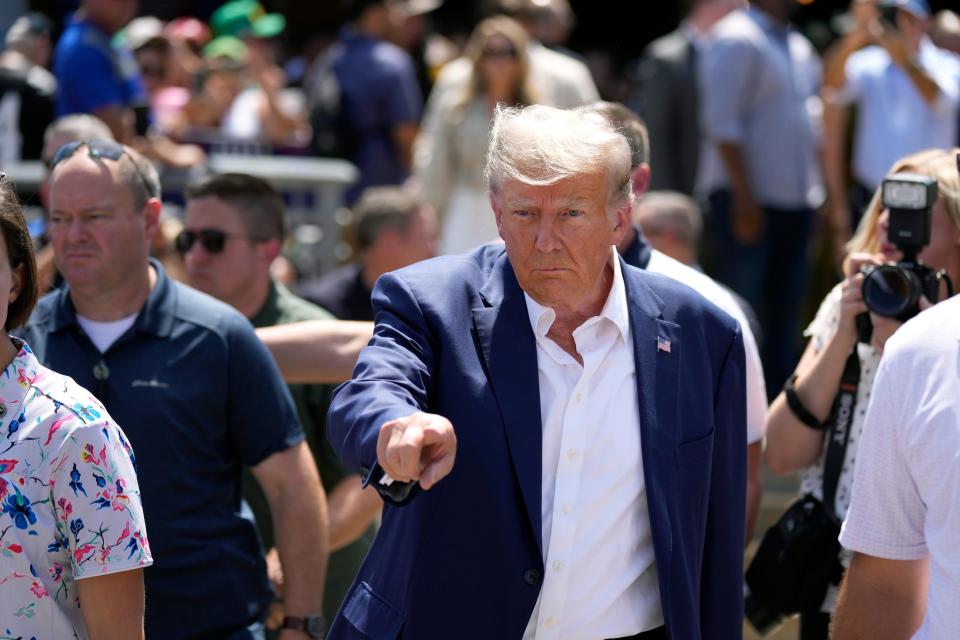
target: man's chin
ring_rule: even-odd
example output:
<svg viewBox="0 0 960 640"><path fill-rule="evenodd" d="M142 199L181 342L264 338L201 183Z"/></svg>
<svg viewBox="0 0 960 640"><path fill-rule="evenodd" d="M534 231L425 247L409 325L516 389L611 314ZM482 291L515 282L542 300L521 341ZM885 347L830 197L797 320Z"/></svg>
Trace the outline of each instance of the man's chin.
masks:
<svg viewBox="0 0 960 640"><path fill-rule="evenodd" d="M540 280L535 283L531 283L527 286L521 285L524 291L539 304L552 308L561 303L568 298L570 287L564 282L557 279L550 278L545 281Z"/></svg>
<svg viewBox="0 0 960 640"><path fill-rule="evenodd" d="M58 269L66 282L72 287L95 285L102 281L95 270L76 266L67 265Z"/></svg>

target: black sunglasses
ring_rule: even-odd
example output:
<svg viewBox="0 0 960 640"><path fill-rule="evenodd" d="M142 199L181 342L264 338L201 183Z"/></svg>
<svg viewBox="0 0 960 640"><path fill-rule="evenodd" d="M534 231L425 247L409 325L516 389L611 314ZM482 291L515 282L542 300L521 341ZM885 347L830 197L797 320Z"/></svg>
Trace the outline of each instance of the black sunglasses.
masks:
<svg viewBox="0 0 960 640"><path fill-rule="evenodd" d="M174 245L177 252L182 255L187 254L198 240L206 252L212 254L217 254L223 251L227 238L232 236L241 237L257 242L262 242L266 239L237 233L229 233L219 229L207 228L196 231L184 229L175 238Z"/></svg>
<svg viewBox="0 0 960 640"><path fill-rule="evenodd" d="M88 150L88 156L93 159L106 159L116 162L120 160L123 156L127 157L137 174L149 198L159 197L140 169L137 163L121 143L101 139L69 141L59 148L48 165L50 172L61 162L70 157L82 146L86 146Z"/></svg>

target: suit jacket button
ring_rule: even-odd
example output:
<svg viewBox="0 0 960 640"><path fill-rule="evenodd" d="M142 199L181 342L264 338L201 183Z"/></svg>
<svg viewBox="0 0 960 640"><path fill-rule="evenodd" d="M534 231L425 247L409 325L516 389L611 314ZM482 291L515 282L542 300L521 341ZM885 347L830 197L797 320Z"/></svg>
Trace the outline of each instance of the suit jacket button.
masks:
<svg viewBox="0 0 960 640"><path fill-rule="evenodd" d="M542 576L540 571L536 569L529 569L523 573L523 577L525 582L530 585L533 586L540 584Z"/></svg>

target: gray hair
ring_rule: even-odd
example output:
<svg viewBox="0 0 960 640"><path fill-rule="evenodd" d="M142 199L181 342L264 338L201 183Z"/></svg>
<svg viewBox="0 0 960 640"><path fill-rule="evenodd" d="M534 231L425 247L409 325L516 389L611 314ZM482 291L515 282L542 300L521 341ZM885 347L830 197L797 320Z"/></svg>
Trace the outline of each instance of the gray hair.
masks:
<svg viewBox="0 0 960 640"><path fill-rule="evenodd" d="M125 155L118 160L119 170L119 177L122 183L126 185L132 194L135 208L139 210L152 198L161 199L161 186L158 172L154 164L137 151L128 146L124 145Z"/></svg>
<svg viewBox="0 0 960 640"><path fill-rule="evenodd" d="M49 144L52 139L57 136L64 136L72 140L92 140L96 139L109 140L116 140L110 129L103 121L93 115L85 114L72 114L57 119L47 126L44 133L45 144Z"/></svg>
<svg viewBox="0 0 960 640"><path fill-rule="evenodd" d="M632 168L637 168L640 164L650 164L650 150L648 129L642 118L636 113L621 103L605 101L597 101L577 108L582 111L597 113L607 119L615 129L625 137L630 147Z"/></svg>
<svg viewBox="0 0 960 640"><path fill-rule="evenodd" d="M702 215L699 207L693 199L682 193L671 191L651 191L640 200L636 213L637 220L645 234L656 235L670 228L688 246L694 249L698 247L702 230Z"/></svg>
<svg viewBox="0 0 960 640"><path fill-rule="evenodd" d="M533 186L551 185L571 177L604 172L609 182L609 205L614 211L630 205L633 201L630 178L631 168L630 150L626 139L600 114L575 110L564 110L541 105L535 105L521 108L498 105L494 115L484 174L490 192L496 194L504 180L510 180Z"/></svg>

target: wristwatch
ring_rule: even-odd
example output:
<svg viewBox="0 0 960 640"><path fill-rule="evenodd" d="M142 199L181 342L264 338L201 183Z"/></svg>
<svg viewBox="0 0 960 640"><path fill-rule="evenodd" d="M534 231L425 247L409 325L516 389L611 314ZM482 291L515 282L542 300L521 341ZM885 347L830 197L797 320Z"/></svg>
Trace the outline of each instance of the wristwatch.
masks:
<svg viewBox="0 0 960 640"><path fill-rule="evenodd" d="M326 622L323 616L319 614L300 617L298 616L285 616L280 629L289 629L301 631L305 633L311 638L319 640L323 640L325 637L327 626Z"/></svg>

